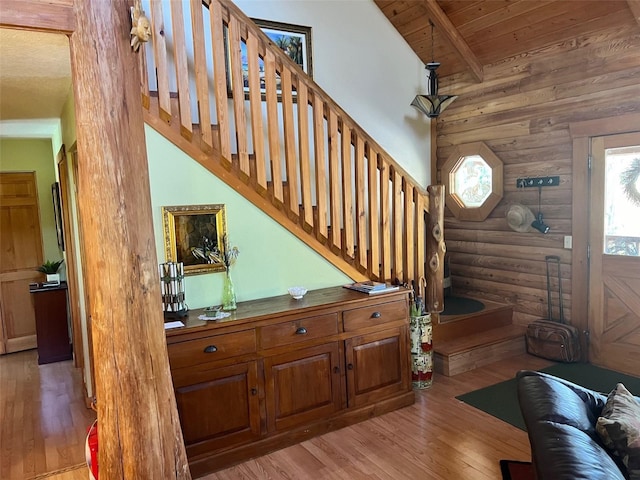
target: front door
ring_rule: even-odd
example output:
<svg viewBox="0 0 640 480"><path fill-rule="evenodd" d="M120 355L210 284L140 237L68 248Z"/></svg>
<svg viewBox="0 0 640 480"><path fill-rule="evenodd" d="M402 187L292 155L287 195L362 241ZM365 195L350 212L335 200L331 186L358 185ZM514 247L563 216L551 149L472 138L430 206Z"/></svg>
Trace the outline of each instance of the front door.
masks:
<svg viewBox="0 0 640 480"><path fill-rule="evenodd" d="M42 254L43 250L41 234L35 172L17 172L15 173L0 173L0 228L2 233L0 237L0 354L35 348L36 344L35 312L28 283L42 281L42 274L36 270L43 262Z"/></svg>
<svg viewBox="0 0 640 480"><path fill-rule="evenodd" d="M592 138L592 155L590 217L590 263L589 296L590 361L597 365L634 375L640 376L640 132Z"/></svg>

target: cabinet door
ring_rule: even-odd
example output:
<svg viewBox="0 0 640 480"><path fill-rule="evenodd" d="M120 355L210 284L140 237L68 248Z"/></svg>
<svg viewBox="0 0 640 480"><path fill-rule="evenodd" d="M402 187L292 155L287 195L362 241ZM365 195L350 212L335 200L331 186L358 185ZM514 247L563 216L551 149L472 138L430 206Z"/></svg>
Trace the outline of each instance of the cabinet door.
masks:
<svg viewBox="0 0 640 480"><path fill-rule="evenodd" d="M341 408L342 393L339 360L340 356L339 343L336 342L297 350L283 354L265 358L265 372L268 426L271 432L283 430L329 416Z"/></svg>
<svg viewBox="0 0 640 480"><path fill-rule="evenodd" d="M205 365L195 368L177 370L172 372L178 410L188 457L243 443L247 443L261 436L260 421L260 408L257 362L249 362L226 367L212 368Z"/></svg>
<svg viewBox="0 0 640 480"><path fill-rule="evenodd" d="M411 390L411 376L409 358L408 335L406 326L353 337L345 341L345 348L347 375L348 407L356 407L375 402L385 397L402 392Z"/></svg>

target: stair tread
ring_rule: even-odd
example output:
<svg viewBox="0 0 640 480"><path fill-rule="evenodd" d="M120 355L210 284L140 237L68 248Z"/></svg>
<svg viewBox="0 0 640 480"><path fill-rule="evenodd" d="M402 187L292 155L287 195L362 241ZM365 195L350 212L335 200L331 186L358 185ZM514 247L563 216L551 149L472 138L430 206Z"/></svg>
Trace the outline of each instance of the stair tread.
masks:
<svg viewBox="0 0 640 480"><path fill-rule="evenodd" d="M434 343L434 348L435 352L441 355L451 355L460 353L471 350L478 347L502 342L524 335L527 327L519 325L510 325L506 326L468 335L454 339L438 343Z"/></svg>
<svg viewBox="0 0 640 480"><path fill-rule="evenodd" d="M484 308L480 311L469 313L454 315L444 315L440 314L441 323L446 323L453 322L459 319L463 319L473 317L485 315L489 311L493 312L504 311L513 311L513 305L509 304L505 304L489 301L485 299L468 296L464 297L480 301L484 304ZM447 300L445 296L444 302L446 306Z"/></svg>

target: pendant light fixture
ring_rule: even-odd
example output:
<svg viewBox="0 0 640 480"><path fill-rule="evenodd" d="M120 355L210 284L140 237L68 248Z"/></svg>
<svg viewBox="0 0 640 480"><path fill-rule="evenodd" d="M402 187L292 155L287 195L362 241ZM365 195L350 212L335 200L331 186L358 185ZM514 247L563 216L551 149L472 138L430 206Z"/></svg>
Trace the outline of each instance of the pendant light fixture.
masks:
<svg viewBox="0 0 640 480"><path fill-rule="evenodd" d="M417 95L411 104L430 118L437 118L441 112L449 106L457 97L456 95L438 95L438 78L436 70L441 64L434 61L434 24L430 19L431 33L431 45L432 61L424 65L427 72L427 95Z"/></svg>

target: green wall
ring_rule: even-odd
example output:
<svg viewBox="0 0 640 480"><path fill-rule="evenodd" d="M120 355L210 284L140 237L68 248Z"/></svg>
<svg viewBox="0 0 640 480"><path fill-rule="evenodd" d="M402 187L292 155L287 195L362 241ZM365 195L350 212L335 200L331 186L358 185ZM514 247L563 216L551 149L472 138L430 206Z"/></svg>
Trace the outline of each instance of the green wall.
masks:
<svg viewBox="0 0 640 480"><path fill-rule="evenodd" d="M351 279L345 275L272 219L148 126L145 126L155 238L158 258L158 262L165 262L161 206L212 204L225 204L227 228L230 244L238 247L240 251L236 264L232 267L232 276L239 301L286 294L289 286L300 285L313 289L350 283ZM185 294L189 309L221 304L223 272L190 276L185 279Z"/></svg>
<svg viewBox="0 0 640 480"><path fill-rule="evenodd" d="M4 172L21 171L36 171L36 177L42 234L44 259L58 260L63 258L63 254L58 247L54 216L51 188L56 179L51 139L15 139L1 138L0 143L0 171Z"/></svg>

